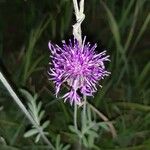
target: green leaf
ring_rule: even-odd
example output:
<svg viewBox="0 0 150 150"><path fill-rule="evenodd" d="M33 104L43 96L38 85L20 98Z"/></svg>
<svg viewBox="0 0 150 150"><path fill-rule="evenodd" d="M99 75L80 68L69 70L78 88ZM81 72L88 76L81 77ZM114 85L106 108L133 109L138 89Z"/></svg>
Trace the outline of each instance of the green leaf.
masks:
<svg viewBox="0 0 150 150"><path fill-rule="evenodd" d="M25 133L24 136L26 138L34 135L38 133L38 130L36 129L31 129Z"/></svg>
<svg viewBox="0 0 150 150"><path fill-rule="evenodd" d="M89 125L84 128L83 127L82 134L82 135L86 134L89 130L94 128L95 126L96 128L96 123L95 122L91 122Z"/></svg>
<svg viewBox="0 0 150 150"><path fill-rule="evenodd" d="M6 140L2 137L0 135L0 145L7 145Z"/></svg>
<svg viewBox="0 0 150 150"><path fill-rule="evenodd" d="M144 80L145 79L147 80L149 74L150 70L150 62L148 63L147 64L144 68L139 77L137 81L137 85L139 88ZM149 82L149 81L150 80L146 81ZM147 77L147 78L146 78L146 77Z"/></svg>
<svg viewBox="0 0 150 150"><path fill-rule="evenodd" d="M38 98L38 94L36 92L33 97L33 98L35 102Z"/></svg>
<svg viewBox="0 0 150 150"><path fill-rule="evenodd" d="M73 127L75 126L70 125L69 128L73 133L77 133L77 130Z"/></svg>
<svg viewBox="0 0 150 150"><path fill-rule="evenodd" d="M56 142L56 149L59 149L60 141L60 135L57 135Z"/></svg>
<svg viewBox="0 0 150 150"><path fill-rule="evenodd" d="M0 146L1 150L21 150L13 146L3 145Z"/></svg>
<svg viewBox="0 0 150 150"><path fill-rule="evenodd" d="M29 41L27 48L27 50L26 54L24 58L24 67L22 80L23 84L25 84L27 79L31 73L35 67L39 62L41 60L36 61L35 65L33 66L34 68L31 68L31 72L30 70L29 66L30 67L32 62L30 61L33 59L33 55L34 49L36 44L43 32L45 30L49 23L51 19L51 17L49 17L45 22L45 17L38 26L38 27L35 28L31 31Z"/></svg>
<svg viewBox="0 0 150 150"><path fill-rule="evenodd" d="M39 142L41 136L42 135L38 134L35 139L35 143Z"/></svg>
<svg viewBox="0 0 150 150"><path fill-rule="evenodd" d="M106 130L106 131L110 131L109 127L108 127L107 123L103 122L101 122L100 124L99 122L99 126Z"/></svg>
<svg viewBox="0 0 150 150"><path fill-rule="evenodd" d="M67 145L62 149L65 150L69 150L70 146L71 145Z"/></svg>
<svg viewBox="0 0 150 150"><path fill-rule="evenodd" d="M133 18L132 21L133 19L130 30L129 29L129 33L126 40L124 48L124 51L127 51L132 40L133 36L135 32L134 32L136 24L139 11L139 7L138 4L139 4L137 0L134 12Z"/></svg>
<svg viewBox="0 0 150 150"><path fill-rule="evenodd" d="M121 22L120 20L119 26L122 27L126 21L126 20L131 9L134 4L135 0L130 0L127 6L127 7L123 13L122 17L121 18Z"/></svg>
<svg viewBox="0 0 150 150"><path fill-rule="evenodd" d="M136 38L132 47L132 49L134 49L141 37L147 28L148 25L150 21L150 13L149 13L146 18L141 28L140 29L140 30Z"/></svg>
<svg viewBox="0 0 150 150"><path fill-rule="evenodd" d="M42 106L42 102L41 101L38 103L37 109L38 115L40 111Z"/></svg>
<svg viewBox="0 0 150 150"><path fill-rule="evenodd" d="M50 121L45 121L42 126L43 131L48 125L49 125Z"/></svg>
<svg viewBox="0 0 150 150"><path fill-rule="evenodd" d="M116 44L118 48L118 50L121 50L122 49L121 46L122 48L121 43L121 39L119 30L118 25L112 13L105 3L101 0L102 1L100 1L107 13L109 23L111 31L114 37ZM121 52L122 54L122 51Z"/></svg>
<svg viewBox="0 0 150 150"><path fill-rule="evenodd" d="M80 137L82 136L82 135L81 131L75 129L74 126L70 125L69 128L73 133Z"/></svg>
<svg viewBox="0 0 150 150"><path fill-rule="evenodd" d="M125 108L129 109L133 109L142 111L146 111L147 112L148 111L149 113L150 109L150 106L140 104L136 103L124 102L116 102L115 104L119 106L125 107Z"/></svg>
<svg viewBox="0 0 150 150"><path fill-rule="evenodd" d="M91 148L94 147L94 143L95 137L91 135L89 135L88 138L89 147Z"/></svg>
<svg viewBox="0 0 150 150"><path fill-rule="evenodd" d="M41 55L43 56L41 56L36 60L35 61L32 65L27 74L26 78L29 78L32 73L35 72L36 69L39 64L45 57L46 56Z"/></svg>
<svg viewBox="0 0 150 150"><path fill-rule="evenodd" d="M39 115L38 117L39 121L41 121L45 113L45 112L46 111L42 110Z"/></svg>
<svg viewBox="0 0 150 150"><path fill-rule="evenodd" d="M21 92L29 101L33 100L33 96L26 90L24 89L20 89Z"/></svg>
<svg viewBox="0 0 150 150"><path fill-rule="evenodd" d="M88 130L86 133L90 135L88 136L97 137L100 135L96 134L98 133L92 130Z"/></svg>
<svg viewBox="0 0 150 150"><path fill-rule="evenodd" d="M83 141L83 145L86 147L90 146L89 145L87 140L85 136L83 136L82 141Z"/></svg>

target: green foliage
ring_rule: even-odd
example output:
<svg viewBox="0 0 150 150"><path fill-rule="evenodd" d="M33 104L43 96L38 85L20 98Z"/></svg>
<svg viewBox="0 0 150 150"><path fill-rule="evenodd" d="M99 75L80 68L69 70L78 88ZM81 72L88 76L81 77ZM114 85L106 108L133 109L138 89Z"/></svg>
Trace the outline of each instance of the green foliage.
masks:
<svg viewBox="0 0 150 150"><path fill-rule="evenodd" d="M60 139L60 135L57 135L55 147L55 150L68 150L70 147L70 145L68 145L64 146L61 142Z"/></svg>
<svg viewBox="0 0 150 150"><path fill-rule="evenodd" d="M94 119L93 118L92 113L93 113L89 107L87 107L87 110L84 110L84 107L81 113L81 129L79 130L75 128L75 126L70 125L69 128L74 134L78 136L77 139L79 138L80 140L80 144L84 143L83 144L84 146L91 149L93 148L94 149L98 149L98 147L95 143L96 140L99 136L99 129L104 130L109 131L109 129L106 122L98 122Z"/></svg>
<svg viewBox="0 0 150 150"><path fill-rule="evenodd" d="M85 1L85 11L86 17L82 27L82 33L87 36L90 41L98 43L97 51L102 50L101 45L107 49L111 57L111 62L108 67L112 74L101 84L104 88L98 88L98 92L93 97L89 97L88 101L110 119L106 122L88 107L86 111L88 116L83 117L82 107L78 111L78 121L79 130L77 130L71 124L68 128L68 124L72 123L72 108L66 103L64 104L62 99L55 99L54 92L54 88L53 83L49 82L46 74L49 58L49 52L47 46L49 40L58 42L62 39L67 39L72 36L72 24L74 24L73 9L71 0L48 0L37 2L32 0L22 1L13 0L13 2L4 0L0 5L0 68L4 65L4 71L8 77L14 84L14 90L22 86L26 88L22 94L27 98L22 102L25 104L38 125L44 132L54 142L54 149L61 150L74 149L81 148L85 149L108 150L149 150L150 144L150 138L149 134L150 124L150 100L150 81L149 76L150 68L149 57L150 59L149 43L150 5L149 0L111 0L107 1L103 0L97 0ZM15 104L11 101L8 93L0 82L0 150L21 150L48 150L49 148L46 144L41 141L39 131L33 126L24 134L27 124L23 115ZM112 139L110 131L108 127L108 122L112 122L117 132L117 138ZM27 91L37 91L37 94L32 95ZM42 104L44 104L46 112L42 110ZM32 138L23 138L23 133L25 137L34 137L34 142ZM42 98L42 102L38 101L38 96ZM44 120L47 115L48 121ZM62 93L66 90L63 88ZM48 120L52 120L50 124ZM79 141L80 137L83 140Z"/></svg>
<svg viewBox="0 0 150 150"><path fill-rule="evenodd" d="M33 63L30 61L34 58L32 58L34 54L34 51L33 51L35 48L35 46L38 40L41 36L41 35L45 29L48 25L50 21L50 18L49 18L44 22L43 20L38 27L32 30L30 34L29 41L25 57L24 58L24 65L23 78L22 80L24 85L26 81L30 76L33 72L39 70L39 68L37 68L38 65L44 57L44 56L39 57L38 59L33 62ZM31 66L31 62L33 64Z"/></svg>
<svg viewBox="0 0 150 150"><path fill-rule="evenodd" d="M23 89L21 89L21 93L27 98L28 102L28 108L29 106L28 110L31 115L34 119L34 120L37 124L41 130L42 130L45 135L48 135L48 132L44 131L46 127L47 128L49 124L49 121L48 120L43 122L42 124L41 122L45 114L45 112L46 111L42 110L42 103L41 101L37 103L37 101L38 95L36 94L33 96L27 91ZM40 140L41 134L41 132L40 134L38 129L37 131L37 128L33 125L31 129L27 131L24 135L25 138L30 137L36 135L35 141L36 143Z"/></svg>

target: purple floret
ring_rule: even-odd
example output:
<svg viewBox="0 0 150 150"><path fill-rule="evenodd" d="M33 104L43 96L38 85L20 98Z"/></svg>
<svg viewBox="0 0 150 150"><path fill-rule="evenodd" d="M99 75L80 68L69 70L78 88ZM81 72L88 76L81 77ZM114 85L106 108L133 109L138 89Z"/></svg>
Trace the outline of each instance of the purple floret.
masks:
<svg viewBox="0 0 150 150"><path fill-rule="evenodd" d="M60 47L49 42L48 46L51 51L51 64L49 72L50 78L54 83L55 84L56 92L56 98L58 94L63 83L67 83L68 86L69 84L70 89L63 97L65 101L68 99L72 106L73 103L80 104L82 99L81 95L89 96L93 96L93 93L97 91L98 80L99 81L110 74L110 72L106 71L104 63L105 61L109 61L109 55L106 55L106 51L104 51L98 54L96 54L95 50L97 46L96 43L93 47L89 42L85 45L85 37L82 46L80 46L78 41L76 39L72 40L69 40L69 45L68 43L67 45L65 41L62 41L62 46Z"/></svg>

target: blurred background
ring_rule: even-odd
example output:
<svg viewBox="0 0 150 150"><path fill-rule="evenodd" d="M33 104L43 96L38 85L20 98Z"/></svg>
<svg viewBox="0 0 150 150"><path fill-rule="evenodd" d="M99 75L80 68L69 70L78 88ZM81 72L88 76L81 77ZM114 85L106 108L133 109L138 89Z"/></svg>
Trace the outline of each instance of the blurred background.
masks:
<svg viewBox="0 0 150 150"><path fill-rule="evenodd" d="M111 56L111 61L108 65L108 70L111 71L111 76L106 78L101 84L104 88L99 88L93 99L89 96L88 101L112 121L117 132L117 138L113 139L110 133L105 131L101 130L99 135L95 142L99 150L150 150L150 60L150 0L85 0L85 13L86 17L82 25L82 34L87 36L87 40L98 45L97 51L100 52L106 49L108 54ZM47 72L50 53L48 49L48 40L60 44L63 39L67 40L72 37L72 26L75 22L75 18L73 12L72 0L45 0L37 2L36 0L0 0L0 63L1 69L17 93L20 88L24 88L33 94L37 93L43 104L42 108L46 111L45 118L51 121L48 130L52 141L55 141L56 135L60 135L62 143L66 144L70 144L72 150L74 143L73 136L67 126L72 123L73 108L67 103L57 100L54 95L54 86L52 82L48 81L48 77ZM34 144L34 138L24 138L22 134L29 128L29 124L24 115L12 99L4 86L0 82L0 150L30 150L47 149L43 143ZM27 101L22 97L24 105ZM101 121L101 118L97 117L96 119Z"/></svg>

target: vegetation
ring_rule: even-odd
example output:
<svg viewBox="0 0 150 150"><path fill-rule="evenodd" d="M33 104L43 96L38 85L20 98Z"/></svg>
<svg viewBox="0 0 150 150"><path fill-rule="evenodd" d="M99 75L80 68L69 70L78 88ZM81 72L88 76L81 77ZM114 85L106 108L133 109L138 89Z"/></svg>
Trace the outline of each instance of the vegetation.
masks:
<svg viewBox="0 0 150 150"><path fill-rule="evenodd" d="M52 142L53 149L60 150L75 149L116 150L150 150L150 80L149 76L150 68L150 62L149 37L150 31L148 27L150 23L150 2L147 0L111 0L107 1L103 0L97 0L85 1L85 11L86 17L82 25L83 34L87 36L87 39L93 43L97 42L98 46L97 51L100 52L106 48L111 57L111 62L108 67L111 72L111 76L105 79L102 84L104 88L100 88L93 98L88 96L87 109L87 117L78 116L78 124L82 129L82 133L76 132L73 126L73 112L74 108L68 103L64 103L62 99L56 99L54 95L54 87L53 83L49 81L47 72L50 53L48 49L48 40L58 43L62 40L72 38L72 26L75 21L73 14L73 6L71 0L46 0L38 2L34 0L13 0L15 1L0 0L0 68L12 87L29 111L31 116L35 118L44 135ZM24 114L12 98L0 81L0 150L46 150L50 148L44 141L34 125L32 126ZM84 113L80 107L77 114ZM83 139L81 143L79 136ZM61 92L65 91L65 87Z"/></svg>

